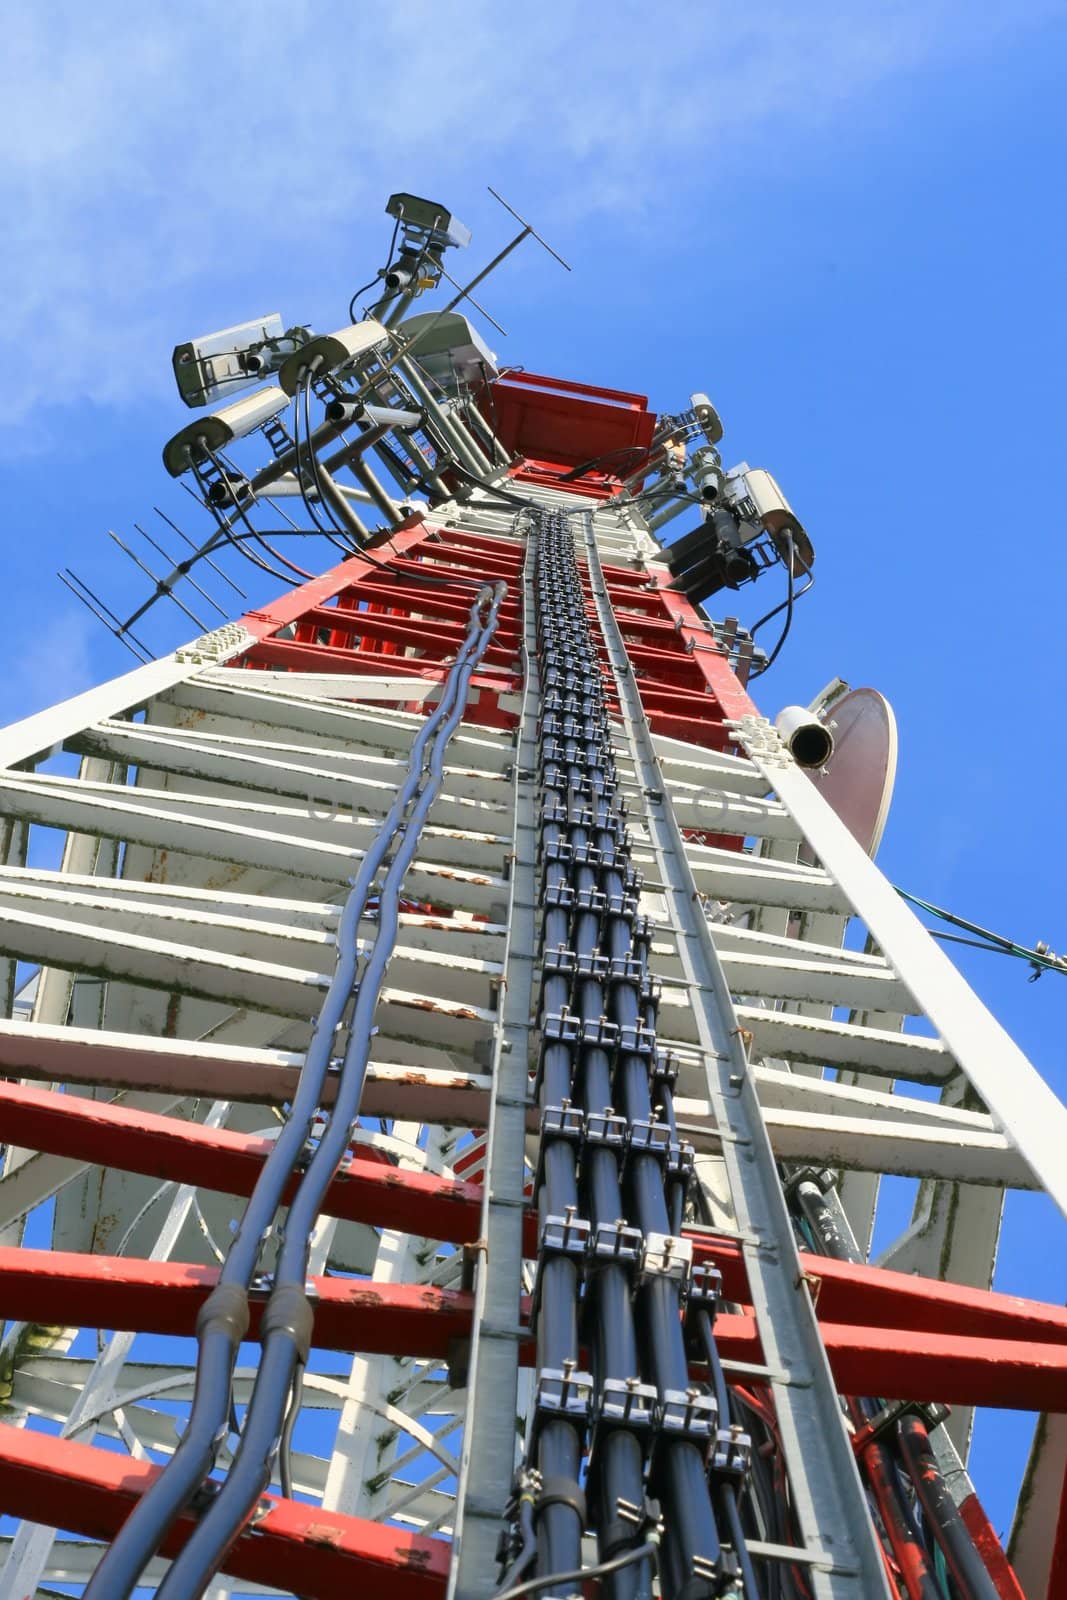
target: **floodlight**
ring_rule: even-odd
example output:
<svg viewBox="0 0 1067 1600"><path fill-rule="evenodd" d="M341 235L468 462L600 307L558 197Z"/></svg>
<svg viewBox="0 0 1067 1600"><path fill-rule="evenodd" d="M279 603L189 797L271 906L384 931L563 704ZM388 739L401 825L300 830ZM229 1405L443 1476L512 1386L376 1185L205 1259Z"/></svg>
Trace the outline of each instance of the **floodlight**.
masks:
<svg viewBox="0 0 1067 1600"><path fill-rule="evenodd" d="M272 385L212 413L198 418L178 432L163 448L163 463L171 476L178 477L188 470L193 462L206 459L208 450L216 452L224 448L236 438L242 437L272 419L289 405L290 397L280 388Z"/></svg>
<svg viewBox="0 0 1067 1600"><path fill-rule="evenodd" d="M284 329L280 314L274 313L259 319L211 333L175 347L172 357L172 364L181 398L189 407L198 407L219 399L228 399L236 388L254 383L258 377L258 371L250 371L243 358L256 347L282 337Z"/></svg>
<svg viewBox="0 0 1067 1600"><path fill-rule="evenodd" d="M717 412L706 394L699 392L690 396L690 403L696 420L700 425L709 444L717 445L723 436L723 426Z"/></svg>
<svg viewBox="0 0 1067 1600"><path fill-rule="evenodd" d="M471 231L450 213L444 205L405 193L390 195L386 208L387 214L397 219L407 230L412 229L426 233L428 246L440 250L447 246L466 247L471 239Z"/></svg>
<svg viewBox="0 0 1067 1600"><path fill-rule="evenodd" d="M372 318L331 333L314 338L286 358L278 373L278 382L290 397L296 393L304 375L308 374L318 377L347 367L389 340L391 332Z"/></svg>

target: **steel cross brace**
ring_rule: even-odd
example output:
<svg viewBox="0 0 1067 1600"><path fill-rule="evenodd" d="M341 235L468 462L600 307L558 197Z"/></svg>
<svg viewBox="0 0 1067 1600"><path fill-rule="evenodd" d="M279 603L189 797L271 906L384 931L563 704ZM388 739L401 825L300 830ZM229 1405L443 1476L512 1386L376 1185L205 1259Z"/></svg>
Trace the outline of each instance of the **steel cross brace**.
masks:
<svg viewBox="0 0 1067 1600"><path fill-rule="evenodd" d="M812 850L869 930L890 965L905 984L1004 1133L1008 1135L1050 1197L1067 1216L1067 1110L1018 1046L982 1003L940 947L870 859L818 789L787 753L770 723L754 715L738 721L737 739L799 826Z"/></svg>

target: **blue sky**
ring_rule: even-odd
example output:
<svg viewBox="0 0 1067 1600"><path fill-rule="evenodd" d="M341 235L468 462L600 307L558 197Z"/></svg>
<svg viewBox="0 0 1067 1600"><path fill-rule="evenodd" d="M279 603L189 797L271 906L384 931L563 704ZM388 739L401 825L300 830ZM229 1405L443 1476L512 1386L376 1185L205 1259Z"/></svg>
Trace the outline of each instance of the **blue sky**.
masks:
<svg viewBox="0 0 1067 1600"><path fill-rule="evenodd" d="M1017 938L1067 948L1067 855L1062 832L1065 535L1062 487L1064 416L1063 201L1067 6L1009 3L740 5L542 4L519 13L484 0L379 8L266 1L137 8L103 4L39 4L7 19L1 82L9 134L0 194L9 233L0 267L7 382L0 393L0 467L5 481L8 662L0 689L0 719L15 718L128 666L128 657L69 599L52 574L68 562L117 603L141 589L103 530L124 533L156 503L196 525L158 463L161 444L188 418L172 390L168 354L178 340L270 311L327 329L384 257L386 194L403 188L445 200L473 227L472 270L509 237L510 222L485 192L491 182L575 265L570 276L530 244L484 288L485 302L510 333L490 340L506 360L551 373L648 391L655 407L677 409L694 387L709 391L726 423L724 455L772 470L813 536L819 573L779 663L759 687L763 710L810 697L833 675L882 688L897 709L901 740L898 790L880 859L895 882ZM1063 1094L1067 981L1051 975L1030 986L1019 963L975 954L962 962L979 991ZM1004 1288L1061 1301L1067 1293L1063 1240L1040 1201L1022 1196L1009 1206L998 1281ZM998 1528L1006 1529L1027 1431L1007 1418L980 1426L973 1467ZM178 614L152 638L168 646L192 631ZM737 602L749 621L770 603L763 585Z"/></svg>

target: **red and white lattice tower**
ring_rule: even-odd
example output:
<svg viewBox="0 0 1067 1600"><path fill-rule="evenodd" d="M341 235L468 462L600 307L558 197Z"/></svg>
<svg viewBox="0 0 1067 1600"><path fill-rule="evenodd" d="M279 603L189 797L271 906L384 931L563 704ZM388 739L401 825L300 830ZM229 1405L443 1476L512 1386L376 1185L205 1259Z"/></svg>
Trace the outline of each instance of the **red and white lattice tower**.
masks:
<svg viewBox="0 0 1067 1600"><path fill-rule="evenodd" d="M642 396L562 380L426 361L399 315L413 292L394 272L392 311L318 343L283 390L332 405L300 451L268 405L243 447L260 453L236 487L214 452L240 430L185 429L183 448L223 522L254 516L261 493L293 487L351 537L354 554L254 612L0 734L0 920L6 977L0 1036L0 1302L4 1323L0 1465L4 1597L77 1593L189 1430L198 1326L242 1213L287 1120L327 994L345 965L342 907L404 780L413 739L443 697L462 706L427 814L390 834L387 867L409 835L413 845L344 1153L305 1241L312 1330L291 1437L264 1458L265 1488L208 1562L207 1593L476 1600L524 1583L546 1597L584 1592L557 1564L570 1549L611 1595L1041 1599L1066 1595L1067 1311L989 1290L1005 1189L1039 1187L1067 1206L1065 1111L893 890L793 749L745 688L761 657L737 623L716 617L726 559L802 566L802 531L758 474L718 477L715 415L705 406L657 419ZM139 1582L153 1591L214 1507L253 1412L261 1326L275 1328L284 1206L261 1242L214 1468L157 1538ZM1043 1413L1009 1566L964 1467L975 1405ZM351 1008L337 1029L314 1120L283 1192L287 1205L310 1169L358 1044ZM881 1173L920 1179L913 1222L875 1266L868 1260ZM672 567L656 533L697 491L734 525L704 523ZM380 871L358 926L362 985L387 922L388 888ZM501 583L478 660L456 688L472 614ZM378 449L415 502L387 495L367 464ZM467 335L453 316L426 340L454 358Z"/></svg>

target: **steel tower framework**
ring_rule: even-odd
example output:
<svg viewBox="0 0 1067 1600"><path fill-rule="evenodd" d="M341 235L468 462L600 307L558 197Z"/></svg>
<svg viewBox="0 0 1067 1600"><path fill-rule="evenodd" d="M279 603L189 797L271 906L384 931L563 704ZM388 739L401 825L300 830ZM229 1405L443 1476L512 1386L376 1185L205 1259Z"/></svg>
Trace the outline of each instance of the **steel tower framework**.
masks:
<svg viewBox="0 0 1067 1600"><path fill-rule="evenodd" d="M0 1292L5 1319L0 1511L9 1518L0 1593L76 1593L190 1429L197 1333L209 1324L236 1223L293 1113L331 994L357 992L396 907L355 1101L313 1225L297 1238L272 1214L235 1330L232 1404L213 1482L187 1500L141 1579L153 1588L221 1507L270 1337L295 1340L301 1314L278 1294L286 1250L303 1259L292 1292L312 1313L295 1436L273 1454L206 1593L337 1596L368 1579L409 1600L479 1600L536 1572L543 1596L580 1592L551 1574L623 1559L605 1593L856 1596L1067 1594L1060 1424L1067 1402L1067 1312L990 1291L1004 1191L1041 1188L1067 1210L1065 1111L870 860L747 693L753 643L731 620L713 624L671 583L655 512L605 462L636 450L646 476L693 414L657 420L642 396L524 374L498 380L479 415L435 394L394 335L349 367L348 388L417 407L433 470L428 506L401 510L356 459L388 529L329 571L171 654L0 734L0 901L6 1020L0 1021ZM1045 1412L1010 1569L964 1469L976 1404ZM360 1026L352 1009L326 1037L321 1093L282 1198L295 1204L350 1085ZM900 1482L908 1462L949 1497L942 1519L967 1532L981 1568L935 1570L915 1531L935 1510ZM869 1261L880 1174L920 1180L913 1222L876 1264ZM434 787L412 745L455 704ZM345 931L352 881L382 845L354 930Z"/></svg>

